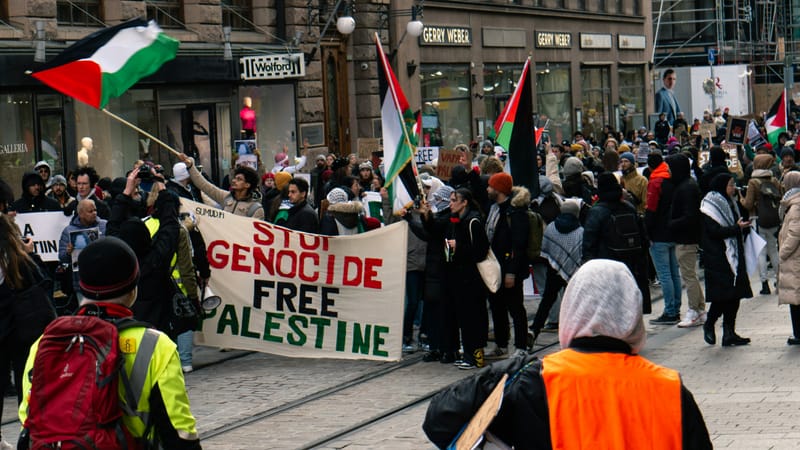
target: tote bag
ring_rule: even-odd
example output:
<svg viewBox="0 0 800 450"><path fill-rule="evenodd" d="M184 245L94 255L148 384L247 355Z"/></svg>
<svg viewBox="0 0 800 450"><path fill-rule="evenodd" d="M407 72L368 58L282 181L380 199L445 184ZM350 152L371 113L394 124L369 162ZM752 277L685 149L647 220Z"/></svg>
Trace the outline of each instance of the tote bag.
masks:
<svg viewBox="0 0 800 450"><path fill-rule="evenodd" d="M491 293L496 293L500 288L502 281L501 267L490 246L489 248L486 257L481 261L477 263L477 267L483 281ZM473 239L470 221L469 228L471 242Z"/></svg>

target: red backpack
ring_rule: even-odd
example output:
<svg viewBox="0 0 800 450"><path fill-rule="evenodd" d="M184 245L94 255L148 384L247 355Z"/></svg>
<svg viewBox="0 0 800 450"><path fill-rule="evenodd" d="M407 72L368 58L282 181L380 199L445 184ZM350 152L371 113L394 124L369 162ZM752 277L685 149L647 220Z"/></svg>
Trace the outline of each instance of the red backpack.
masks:
<svg viewBox="0 0 800 450"><path fill-rule="evenodd" d="M61 317L52 322L45 330L38 347L32 371L32 382L28 413L24 426L29 435L30 449L142 449L144 445L131 436L122 423L123 414L118 392L120 376L124 378L123 385L129 385L123 368L124 360L119 345L119 330L146 325L131 319L123 319L113 322L93 316L80 315Z"/></svg>

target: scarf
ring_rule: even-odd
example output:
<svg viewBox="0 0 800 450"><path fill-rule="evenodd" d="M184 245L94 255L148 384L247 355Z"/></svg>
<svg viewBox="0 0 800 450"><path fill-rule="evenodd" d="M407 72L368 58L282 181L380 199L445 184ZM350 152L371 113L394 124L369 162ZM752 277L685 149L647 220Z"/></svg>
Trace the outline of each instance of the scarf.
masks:
<svg viewBox="0 0 800 450"><path fill-rule="evenodd" d="M495 231L500 215L500 208L499 204L495 203L491 206L485 225L488 240L491 244Z"/></svg>
<svg viewBox="0 0 800 450"><path fill-rule="evenodd" d="M789 199L796 194L800 193L800 187L795 187L788 190L784 195L780 203L779 210L779 217L782 222L787 210L787 204Z"/></svg>
<svg viewBox="0 0 800 450"><path fill-rule="evenodd" d="M701 201L700 211L723 227L728 227L736 225L734 214L729 201L721 193L714 191L710 191ZM734 286L736 283L739 255L736 237L729 237L724 239L725 247L725 255L734 277Z"/></svg>
<svg viewBox="0 0 800 450"><path fill-rule="evenodd" d="M566 233L562 233L557 229L556 224L557 220L548 224L544 232L541 252L542 256L546 258L551 267L558 272L559 276L565 281L569 281L572 276L581 264L583 235L583 228L579 226Z"/></svg>

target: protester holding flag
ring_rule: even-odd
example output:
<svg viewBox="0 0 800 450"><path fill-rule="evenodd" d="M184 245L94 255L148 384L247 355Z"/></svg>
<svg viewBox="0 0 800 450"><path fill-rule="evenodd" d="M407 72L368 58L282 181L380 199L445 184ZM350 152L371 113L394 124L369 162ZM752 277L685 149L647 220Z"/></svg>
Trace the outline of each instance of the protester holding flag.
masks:
<svg viewBox="0 0 800 450"><path fill-rule="evenodd" d="M488 315L486 304L487 289L478 271L476 263L485 259L489 249L489 242L478 209L471 192L467 189L461 188L452 193L450 197L450 217L445 236L446 259L445 266L446 291L449 298L446 303L455 309L446 313L455 315L461 333L462 345L464 350L463 359L456 362L457 367L467 370L484 367L485 363L483 350L487 343ZM443 347L449 352L458 348L458 342L446 342Z"/></svg>

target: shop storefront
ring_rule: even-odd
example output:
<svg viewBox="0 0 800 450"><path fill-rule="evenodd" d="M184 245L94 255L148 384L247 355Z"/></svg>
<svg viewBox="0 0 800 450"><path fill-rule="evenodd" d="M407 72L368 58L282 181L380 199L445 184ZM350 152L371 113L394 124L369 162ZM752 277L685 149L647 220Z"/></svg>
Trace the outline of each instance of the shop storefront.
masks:
<svg viewBox="0 0 800 450"><path fill-rule="evenodd" d="M270 169L274 154L286 150L293 154L298 149L297 137L295 81L291 74L242 80L235 61L225 61L220 58L180 57L168 63L156 74L108 103L107 109L155 136L177 150L195 157L214 181L220 182L241 155L235 150L237 141L250 139L256 142L250 147L266 168ZM31 59L6 57L0 73L0 117L4 117L4 125L0 131L0 177L20 195L22 175L33 168L36 161L45 160L53 167L53 174L65 174L87 158L101 176L116 177L124 176L137 160L149 159L164 166L168 174L177 158L159 144L96 109L55 92L27 77L19 76ZM254 112L253 135L246 135L240 116L246 97Z"/></svg>
<svg viewBox="0 0 800 450"><path fill-rule="evenodd" d="M605 139L602 130L605 125L625 133L643 124L648 100L652 96L647 83L646 20L642 17L614 17L607 15L571 14L568 10L559 15L549 14L545 17L539 9L523 8L513 12L487 14L484 7L473 10L451 8L443 2L425 6L425 28L419 40L421 99L426 145L452 146L461 142L466 143L489 134L489 130L513 92L526 58L531 57L535 120L539 126L546 126L552 142L570 139L577 129L600 144Z"/></svg>

